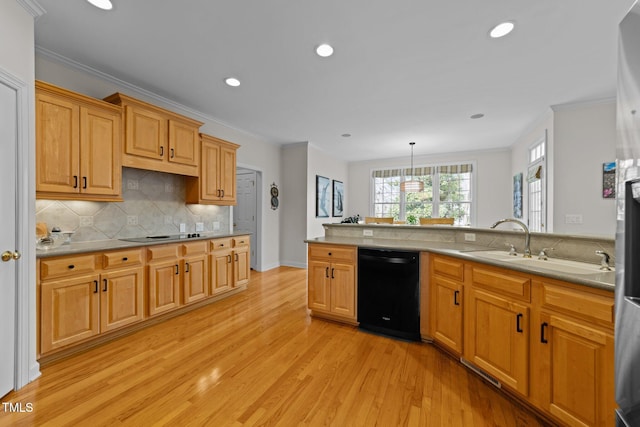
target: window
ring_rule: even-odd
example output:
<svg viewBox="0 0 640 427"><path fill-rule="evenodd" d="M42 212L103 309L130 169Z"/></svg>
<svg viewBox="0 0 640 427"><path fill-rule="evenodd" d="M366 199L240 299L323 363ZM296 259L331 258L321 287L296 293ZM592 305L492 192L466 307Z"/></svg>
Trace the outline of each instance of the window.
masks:
<svg viewBox="0 0 640 427"><path fill-rule="evenodd" d="M545 138L537 143L529 149L529 160L527 177L528 187L528 226L530 231L541 232L546 231L546 187L545 182L546 162L546 158L545 154L546 148Z"/></svg>
<svg viewBox="0 0 640 427"><path fill-rule="evenodd" d="M417 218L424 217L454 217L456 225L470 225L472 208L472 164L467 164L420 167L415 168L413 172L409 169L377 170L372 172L373 192L373 202L372 215L379 217L393 217L397 220L406 220L407 216L412 215ZM411 179L412 174L414 179L424 181L424 191L417 193L402 193L399 186L402 181Z"/></svg>

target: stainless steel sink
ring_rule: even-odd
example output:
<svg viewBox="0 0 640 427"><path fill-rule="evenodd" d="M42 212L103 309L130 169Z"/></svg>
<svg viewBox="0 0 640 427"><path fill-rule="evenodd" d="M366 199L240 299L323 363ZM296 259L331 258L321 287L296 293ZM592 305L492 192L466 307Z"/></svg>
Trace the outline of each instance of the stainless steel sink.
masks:
<svg viewBox="0 0 640 427"><path fill-rule="evenodd" d="M483 259L488 259L507 263L511 264L525 266L534 269L539 269L567 274L582 275L592 275L606 273L599 269L601 265L553 258L549 258L545 260L541 260L536 258L526 258L521 255L514 256L505 251L495 251L480 251L466 252L470 255Z"/></svg>

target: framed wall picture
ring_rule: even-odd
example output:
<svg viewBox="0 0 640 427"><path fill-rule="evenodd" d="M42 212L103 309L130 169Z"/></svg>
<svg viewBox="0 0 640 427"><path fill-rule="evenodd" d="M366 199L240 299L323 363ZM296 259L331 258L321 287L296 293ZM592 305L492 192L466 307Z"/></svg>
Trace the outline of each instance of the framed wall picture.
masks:
<svg viewBox="0 0 640 427"><path fill-rule="evenodd" d="M522 218L523 216L523 173L519 173L513 176L513 212L514 218Z"/></svg>
<svg viewBox="0 0 640 427"><path fill-rule="evenodd" d="M609 199L615 199L616 196L615 191L615 182L616 162L611 162L603 163L603 184L602 197Z"/></svg>
<svg viewBox="0 0 640 427"><path fill-rule="evenodd" d="M329 178L318 175L316 175L316 217L321 218L328 217L330 216L331 202L331 181Z"/></svg>
<svg viewBox="0 0 640 427"><path fill-rule="evenodd" d="M342 217L343 215L344 190L344 185L342 181L333 180L333 192L332 215L334 217Z"/></svg>

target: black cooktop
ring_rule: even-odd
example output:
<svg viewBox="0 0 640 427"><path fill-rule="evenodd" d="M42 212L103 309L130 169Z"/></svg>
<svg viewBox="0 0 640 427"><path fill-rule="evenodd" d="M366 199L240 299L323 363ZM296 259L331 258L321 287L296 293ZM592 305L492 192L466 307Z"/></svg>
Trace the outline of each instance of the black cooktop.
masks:
<svg viewBox="0 0 640 427"><path fill-rule="evenodd" d="M202 237L199 233L192 233L188 234L164 235L138 237L124 238L120 238L121 241L138 242L144 243L149 242L181 241L180 240Z"/></svg>

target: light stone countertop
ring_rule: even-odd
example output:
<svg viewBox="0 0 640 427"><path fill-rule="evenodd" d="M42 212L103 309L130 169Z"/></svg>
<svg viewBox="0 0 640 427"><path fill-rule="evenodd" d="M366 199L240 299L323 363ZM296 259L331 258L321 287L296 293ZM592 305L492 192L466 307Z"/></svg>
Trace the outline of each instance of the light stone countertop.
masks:
<svg viewBox="0 0 640 427"><path fill-rule="evenodd" d="M568 274L527 265L515 264L480 257L473 253L477 251L488 251L495 250L495 248L458 242L442 242L411 240L389 239L358 237L345 237L332 236L328 237L321 237L305 240L306 243L315 244L349 245L366 248L374 248L424 251L446 255L466 260L492 265L530 274L535 274L541 276L614 292L615 285L615 271L602 272L586 275Z"/></svg>
<svg viewBox="0 0 640 427"><path fill-rule="evenodd" d="M134 242L124 241L116 239L108 240L85 242L73 242L69 244L64 244L56 248L46 249L36 249L36 258L45 258L93 252L97 252L146 246L154 246L166 244L189 242L212 239L251 235L249 233L244 233L235 233L221 234L205 233L198 237L179 239L145 242Z"/></svg>

